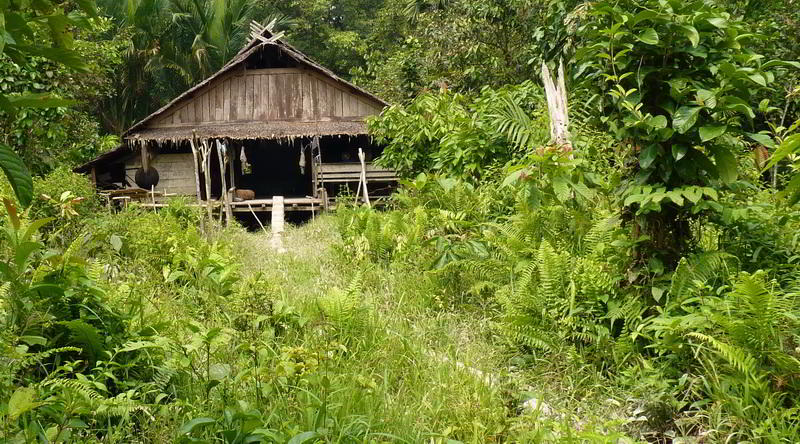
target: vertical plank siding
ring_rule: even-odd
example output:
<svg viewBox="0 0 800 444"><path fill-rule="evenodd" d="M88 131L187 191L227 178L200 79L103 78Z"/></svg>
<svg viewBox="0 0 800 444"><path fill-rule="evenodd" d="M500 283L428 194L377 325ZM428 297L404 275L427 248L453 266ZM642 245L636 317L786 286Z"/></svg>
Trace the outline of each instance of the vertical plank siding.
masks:
<svg viewBox="0 0 800 444"><path fill-rule="evenodd" d="M359 119L379 113L382 105L314 72L297 69L261 69L248 71L241 71L227 77L221 78L175 106L173 110L152 123L150 127L165 127L206 123L269 121L307 121L339 119L351 120Z"/></svg>

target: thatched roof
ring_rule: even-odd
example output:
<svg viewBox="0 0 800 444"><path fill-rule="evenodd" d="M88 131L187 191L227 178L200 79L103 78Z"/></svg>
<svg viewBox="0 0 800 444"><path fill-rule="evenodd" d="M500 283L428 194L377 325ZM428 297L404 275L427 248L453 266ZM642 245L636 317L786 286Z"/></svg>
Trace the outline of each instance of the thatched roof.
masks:
<svg viewBox="0 0 800 444"><path fill-rule="evenodd" d="M238 140L259 139L282 139L302 137L341 135L356 135L367 134L366 124L362 121L296 122L285 121L269 122L224 123L199 126L188 126L164 128L144 128L138 131L132 131L125 137L130 141L137 141L142 140L160 142L174 142L190 139L194 131L199 139L218 138L225 138Z"/></svg>

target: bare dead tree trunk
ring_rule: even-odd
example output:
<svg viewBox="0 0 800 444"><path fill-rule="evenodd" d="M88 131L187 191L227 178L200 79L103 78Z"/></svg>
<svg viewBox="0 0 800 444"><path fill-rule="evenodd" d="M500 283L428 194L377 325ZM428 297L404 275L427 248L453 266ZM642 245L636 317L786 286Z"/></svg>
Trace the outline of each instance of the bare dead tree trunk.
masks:
<svg viewBox="0 0 800 444"><path fill-rule="evenodd" d="M569 124L567 96L566 92L563 60L559 62L558 77L554 79L547 65L543 61L541 74L545 90L550 120L551 143L559 148L563 148L568 150L572 149L569 139L569 134L568 130Z"/></svg>

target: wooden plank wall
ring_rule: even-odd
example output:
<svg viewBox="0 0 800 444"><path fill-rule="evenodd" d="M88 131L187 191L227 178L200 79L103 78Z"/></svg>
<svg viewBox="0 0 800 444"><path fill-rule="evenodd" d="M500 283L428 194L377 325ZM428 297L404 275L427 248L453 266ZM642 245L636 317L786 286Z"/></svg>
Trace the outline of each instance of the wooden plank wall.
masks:
<svg viewBox="0 0 800 444"><path fill-rule="evenodd" d="M314 72L293 68L289 69L268 69L241 71L216 79L213 83L195 92L193 96L176 104L162 117L149 124L149 128L161 128L214 122L297 121L360 120L367 116L379 114L382 108L382 104L360 94L347 90L345 86Z"/></svg>
<svg viewBox="0 0 800 444"><path fill-rule="evenodd" d="M192 154L187 153L185 154L159 154L151 161L150 165L156 168L159 173L159 182L156 186L156 191L164 191L171 193L182 195L196 195L195 175ZM141 156L136 156L125 163L126 174L129 178L128 180L132 183L137 169L141 168Z"/></svg>

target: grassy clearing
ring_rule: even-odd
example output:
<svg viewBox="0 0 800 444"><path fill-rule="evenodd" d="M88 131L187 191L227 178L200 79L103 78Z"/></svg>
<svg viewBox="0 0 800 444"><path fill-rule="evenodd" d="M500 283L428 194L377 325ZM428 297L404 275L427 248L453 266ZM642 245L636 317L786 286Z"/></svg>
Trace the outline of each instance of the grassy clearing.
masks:
<svg viewBox="0 0 800 444"><path fill-rule="evenodd" d="M600 381L591 381L596 372L584 371L576 380L568 359L514 359L494 325L495 310L491 304L475 304L460 310L443 310L421 276L411 276L378 264L349 263L336 248L340 241L333 216L326 216L300 227L290 227L284 238L289 252L281 256L270 251L267 237L260 233L237 233L233 242L248 275L261 274L276 285L276 304L290 306L310 322L301 334L283 338L283 344L310 349L331 348L330 337L345 351L322 363L320 371L331 381L328 393L312 391L317 398L328 395L331 419L339 431L360 427L369 429L367 436L401 442L422 442L455 439L465 442L519 442L561 440L571 433L584 433L577 441L616 442L614 434L603 433L618 404L595 402L608 397ZM524 412L520 404L531 395L547 404L540 411ZM574 431L582 429L601 430L599 434Z"/></svg>

